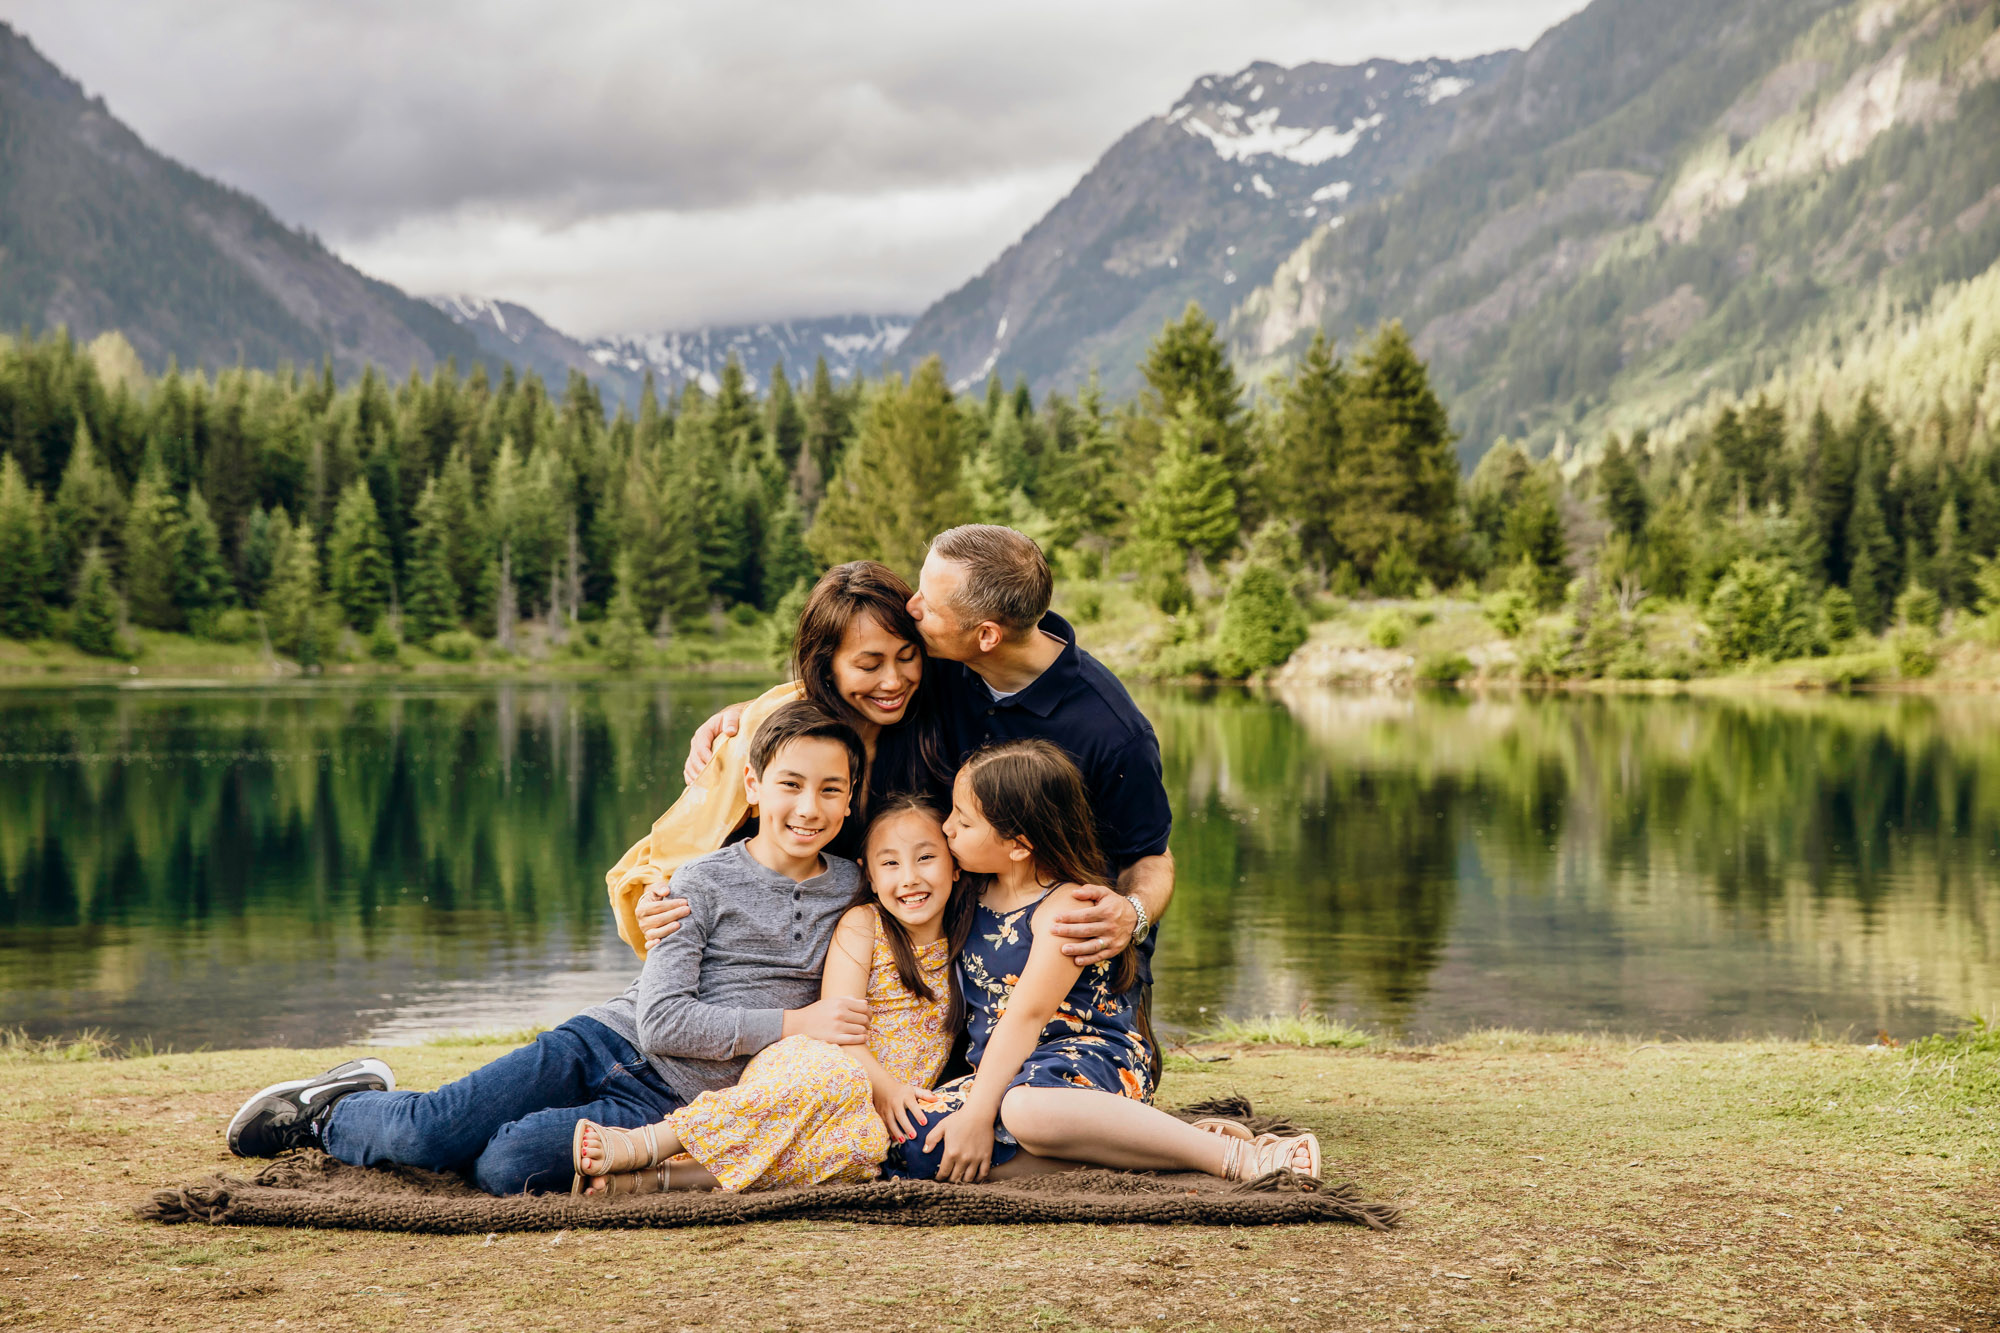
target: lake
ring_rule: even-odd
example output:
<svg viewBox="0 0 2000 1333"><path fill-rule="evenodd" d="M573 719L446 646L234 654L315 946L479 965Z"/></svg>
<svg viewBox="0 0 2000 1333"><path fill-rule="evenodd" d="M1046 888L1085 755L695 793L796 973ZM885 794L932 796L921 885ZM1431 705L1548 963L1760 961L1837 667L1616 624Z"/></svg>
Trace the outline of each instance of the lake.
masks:
<svg viewBox="0 0 2000 1333"><path fill-rule="evenodd" d="M1138 698L1158 728L1175 812L1179 889L1158 950L1156 1010L1163 1032L1186 1032L1220 1016L1318 1011L1410 1039L1493 1026L1687 1036L1923 1034L2000 1004L2000 700L1976 697L1484 697L1142 689ZM757 684L705 677L661 683L300 686L12 691L0 696L0 1024L47 1036L89 1029L176 1048L412 1041L441 1032L548 1025L623 988L637 966L609 924L602 874L674 796L689 734L714 708Z"/></svg>

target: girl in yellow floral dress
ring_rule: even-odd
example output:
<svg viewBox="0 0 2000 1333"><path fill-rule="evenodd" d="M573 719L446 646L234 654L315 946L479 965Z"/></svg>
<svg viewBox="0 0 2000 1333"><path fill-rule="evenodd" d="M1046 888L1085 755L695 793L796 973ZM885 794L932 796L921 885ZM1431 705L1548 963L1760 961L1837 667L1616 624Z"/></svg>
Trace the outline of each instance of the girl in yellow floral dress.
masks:
<svg viewBox="0 0 2000 1333"><path fill-rule="evenodd" d="M907 1142L923 1124L922 1107L949 1054L963 1008L951 961L970 921L970 895L961 890L938 812L919 797L899 797L878 809L867 831L863 864L870 881L838 926L825 965L821 996L860 996L871 1006L870 1032L865 1046L837 1047L807 1036L788 1037L754 1056L735 1087L703 1094L664 1121L635 1131L607 1127L585 1120L576 1127L577 1192L651 1192L666 1189L765 1189L874 1179L894 1141Z"/></svg>

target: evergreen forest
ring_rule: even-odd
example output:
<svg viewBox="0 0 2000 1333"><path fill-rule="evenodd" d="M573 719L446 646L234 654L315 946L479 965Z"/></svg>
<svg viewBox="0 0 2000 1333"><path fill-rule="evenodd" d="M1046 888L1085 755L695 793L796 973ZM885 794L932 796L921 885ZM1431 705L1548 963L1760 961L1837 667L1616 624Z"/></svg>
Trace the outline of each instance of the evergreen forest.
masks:
<svg viewBox="0 0 2000 1333"><path fill-rule="evenodd" d="M1474 609L1483 637L1507 642L1477 673L1532 677L1681 675L1748 661L1836 656L1888 633L1901 673L1920 673L1936 633L2000 608L2000 456L1969 411L1892 421L1866 393L1839 419L1822 408L1802 420L1768 398L1730 406L1669 444L1612 437L1586 466L1565 468L1501 439L1462 477L1449 414L1399 323L1386 323L1345 356L1320 335L1289 370L1247 392L1212 321L1193 305L1147 348L1138 395L1108 404L1095 384L1035 401L1024 382L955 392L938 360L841 385L821 365L795 382L780 367L760 393L733 362L716 385L611 411L580 374L555 393L536 376L443 368L396 383L371 369L343 386L330 369L146 374L116 334L82 346L62 334L0 343L0 634L115 659L145 652L141 630L251 646L308 668L327 662L578 658L617 667L713 659L723 641L779 656L806 588L832 562L874 556L914 576L929 536L960 521L1000 521L1030 532L1051 555L1077 620L1135 612L1149 625L1135 668L1155 674L1241 677L1283 664L1321 621L1369 598L1373 644L1395 649L1442 604ZM1419 671L1439 680L1475 674L1470 660L1446 653Z"/></svg>

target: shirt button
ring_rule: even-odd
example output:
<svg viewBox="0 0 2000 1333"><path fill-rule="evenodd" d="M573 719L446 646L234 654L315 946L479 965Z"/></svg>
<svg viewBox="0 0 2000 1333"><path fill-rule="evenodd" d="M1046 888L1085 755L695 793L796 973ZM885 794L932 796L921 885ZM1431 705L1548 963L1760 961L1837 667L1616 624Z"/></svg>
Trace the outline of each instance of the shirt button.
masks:
<svg viewBox="0 0 2000 1333"><path fill-rule="evenodd" d="M802 934L795 931L794 934L794 940L798 941L802 940Z"/></svg>
<svg viewBox="0 0 2000 1333"><path fill-rule="evenodd" d="M797 901L802 897L802 892L795 890L794 894L792 895L794 900Z"/></svg>
<svg viewBox="0 0 2000 1333"><path fill-rule="evenodd" d="M795 912L795 920L802 920L802 912Z"/></svg>

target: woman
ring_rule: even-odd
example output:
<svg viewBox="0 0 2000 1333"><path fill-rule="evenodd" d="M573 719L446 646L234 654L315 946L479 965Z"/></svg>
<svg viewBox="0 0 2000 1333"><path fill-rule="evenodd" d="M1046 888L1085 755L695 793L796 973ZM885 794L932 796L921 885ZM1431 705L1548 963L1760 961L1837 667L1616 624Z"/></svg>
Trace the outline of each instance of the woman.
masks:
<svg viewBox="0 0 2000 1333"><path fill-rule="evenodd" d="M920 690L925 662L921 636L907 608L913 591L891 568L865 559L837 566L820 578L802 611L794 639L789 682L769 690L746 708L738 734L718 746L708 765L654 825L607 874L608 893L621 937L643 958L648 946L645 932L679 919L666 905L669 878L683 861L715 850L747 831L748 809L741 780L750 738L770 711L802 697L854 725L863 738L867 764L854 809L827 851L858 860L870 808L893 795L914 794L947 805L951 788L938 722Z"/></svg>

